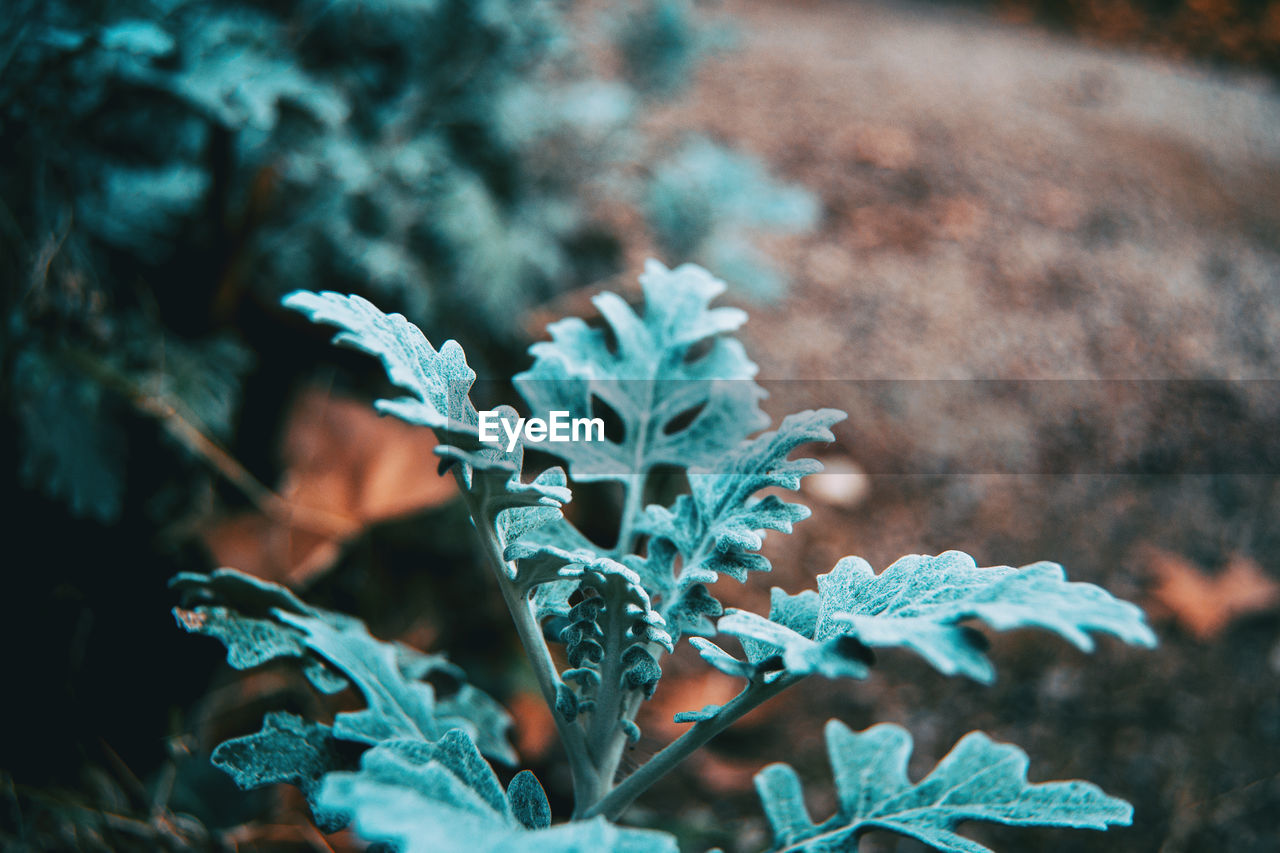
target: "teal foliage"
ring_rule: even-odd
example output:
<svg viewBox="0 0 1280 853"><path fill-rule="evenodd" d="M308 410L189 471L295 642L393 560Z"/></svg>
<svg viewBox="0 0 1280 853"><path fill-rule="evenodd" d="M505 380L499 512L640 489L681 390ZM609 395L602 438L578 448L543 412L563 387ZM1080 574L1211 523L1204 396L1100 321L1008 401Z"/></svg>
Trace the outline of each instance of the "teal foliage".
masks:
<svg viewBox="0 0 1280 853"><path fill-rule="evenodd" d="M696 25L697 14L692 0L644 0L621 14L613 25L624 72L641 92L658 95L669 94L682 88L695 70L702 53L714 45L715 35Z"/></svg>
<svg viewBox="0 0 1280 853"><path fill-rule="evenodd" d="M362 838L388 843L403 853L463 851L517 851L564 853L595 850L623 850L638 853L674 853L677 849L673 838L665 833L621 828L600 818L550 827L545 794L536 779L526 771L517 775L504 793L496 776L465 735L454 730L433 745L389 743L366 752L358 772L336 772L326 778L318 799L323 808L350 816Z"/></svg>
<svg viewBox="0 0 1280 853"><path fill-rule="evenodd" d="M507 450L501 445L481 444L478 433L478 414L469 396L476 375L466 361L462 348L454 341L447 341L437 352L421 332L401 315L385 315L359 296L346 297L332 292L318 294L301 291L286 296L284 304L318 322L341 328L333 342L366 352L380 358L392 383L410 392L412 396L376 402L377 410L435 430L443 442L437 452L448 466L456 465L469 494L493 521L503 549L512 546L525 534L562 518L560 507L571 498L563 472L553 468L542 472L529 482L522 481L523 444ZM525 580L530 585L555 579L554 575ZM515 414L506 408L499 412L505 421Z"/></svg>
<svg viewBox="0 0 1280 853"><path fill-rule="evenodd" d="M752 380L757 370L738 341L727 336L747 319L745 313L735 308L708 307L726 286L700 268L688 264L671 270L651 260L640 280L645 294L645 311L641 317L617 295L605 292L592 300L609 325L615 348L606 333L574 317L549 325L550 341L533 344L534 365L513 379L533 415L545 418L553 411L568 411L571 418L593 417L593 400L598 399L618 417L624 430L620 440L549 445L547 449L567 460L570 476L579 481L611 480L627 482L659 465L706 466L768 422L758 403L765 393ZM696 412L688 424L679 421Z"/></svg>
<svg viewBox="0 0 1280 853"><path fill-rule="evenodd" d="M961 552L902 558L878 576L860 558L845 558L812 589L793 595L774 588L768 616L722 607L708 587L725 575L740 581L772 567L759 552L766 531L788 533L809 511L762 489L796 491L822 464L794 453L807 445L832 442L843 413L828 408L791 415L769 432L753 365L732 333L746 318L740 310L711 306L725 286L700 267L649 263L643 276L644 304L638 311L610 292L595 299L608 329L569 319L551 325L551 340L531 347L534 363L514 383L534 416L588 416L601 400L622 422L621 436L544 445L569 467L525 471L529 438L495 442L481 439L481 413L469 397L476 376L456 341L435 348L404 316L384 314L360 297L297 291L285 305L337 330L334 341L378 358L403 397L376 402L378 410L435 431L442 472L453 473L564 745L574 783L574 814L557 825L543 786L528 770L516 774L504 789L487 757L513 764L506 713L443 658L375 640L358 620L308 606L286 589L231 571L179 576L174 583L197 603L176 613L186 629L220 638L233 668L245 669L278 659L295 660L322 693L354 686L366 703L322 726L288 714L270 714L260 732L220 745L213 759L244 787L282 780L301 786L321 827L350 823L363 839L402 850L675 850L671 835L611 823L644 788L750 708L810 676L868 678L879 646L910 647L941 670L989 682L994 672L966 621L979 620L994 630L1042 627L1089 651L1098 632L1143 646L1155 642L1140 610L1092 585L1068 582L1057 564L982 568ZM777 850L854 850L866 829L892 829L944 851L979 853L987 849L955 833L966 820L1102 829L1131 821L1130 805L1082 781L1028 784L1024 753L972 732L918 784L905 776L912 739L897 726L878 726L858 735L832 720L826 734L840 802L835 815L820 824L810 819L795 771L783 764L765 768L756 778ZM641 738L636 713L661 685L662 659L684 635L710 665L747 681L732 701L676 714L691 729L628 776L617 778L625 748ZM571 479L620 481L625 492L613 547L594 545L570 519ZM642 504L646 478L658 465L678 467L689 487L668 506ZM427 679L439 671L463 685L450 696L439 697ZM711 639L737 637L745 656L731 655ZM503 405L493 411L505 425L516 422L518 411ZM561 643L566 668L550 650Z"/></svg>
<svg viewBox="0 0 1280 853"><path fill-rule="evenodd" d="M936 557L911 556L902 558L878 575L860 558L844 558L829 574L818 577L819 605L814 637L819 642L841 635L852 636L868 646L904 646L918 653L944 674L961 673L984 683L994 679L994 668L961 623L978 619L996 631L1033 627L1053 631L1083 651L1092 651L1095 644L1089 632L1108 633L1130 644L1153 647L1156 641L1138 606L1116 599L1097 585L1067 582L1062 566L1044 561L1018 569L1006 567L979 568L969 555L952 550Z"/></svg>
<svg viewBox="0 0 1280 853"><path fill-rule="evenodd" d="M75 515L111 522L118 518L125 503L129 442L125 421L130 399L145 399L152 408L172 412L187 423L196 424L215 441L226 441L234 427L242 379L252 365L252 354L231 337L220 334L190 341L163 333L144 317L129 314L109 322L110 334L123 338L114 351L100 356L82 344L33 334L13 360L12 399L20 435L25 445L21 474L26 483L53 498L65 501Z"/></svg>
<svg viewBox="0 0 1280 853"><path fill-rule="evenodd" d="M336 831L346 824L343 815L329 812L317 802L318 785L327 773L345 764L339 743L330 726L309 722L296 715L283 712L269 712L264 718L262 729L253 734L224 741L211 754L212 763L229 774L240 788L247 790L275 783L287 783L297 785L307 799L317 826L326 831Z"/></svg>
<svg viewBox="0 0 1280 853"><path fill-rule="evenodd" d="M513 777L507 788L507 797L514 817L529 830L546 829L551 823L551 812L545 791L533 773L525 770Z"/></svg>
<svg viewBox="0 0 1280 853"><path fill-rule="evenodd" d="M701 629L704 617L719 615L717 604L704 587L723 574L744 582L749 571L770 571L768 560L759 553L766 529L789 533L794 523L809 517L808 507L783 501L774 494L756 501L755 494L770 487L797 490L803 477L821 470L821 463L813 459L788 460L788 455L802 444L835 440L829 428L845 418L844 412L828 409L793 414L784 419L778 430L741 443L711 466L689 467L690 495L678 497L673 507L649 506L637 528L651 537L651 579L669 603L674 624L683 629ZM680 555L680 572L660 571L657 566L663 556L672 554L664 542Z"/></svg>
<svg viewBox="0 0 1280 853"><path fill-rule="evenodd" d="M437 352L419 329L399 314L386 315L362 297L328 292L319 294L300 291L286 296L283 305L306 315L313 322L336 326L342 329L333 339L333 343L358 349L380 359L390 381L399 388L409 391L414 397L379 401L374 406L384 413L394 414L410 422L436 429L474 430L478 422L477 413L467 398L477 375L467 364L461 348L455 341L447 341Z"/></svg>
<svg viewBox="0 0 1280 853"><path fill-rule="evenodd" d="M774 851L804 851L857 850L857 835L870 829L884 829L912 837L943 853L990 853L990 849L954 832L960 822L977 820L1010 824L1100 829L1132 823L1132 806L1088 783L1077 781L1030 784L1025 777L1029 759L1018 747L996 743L980 732L968 733L920 783L911 784L906 773L912 746L911 734L896 725L882 724L857 734L833 719L826 727L827 746L839 803L835 816L815 825L807 812L797 773L787 764L768 765L754 780L774 832Z"/></svg>
<svg viewBox="0 0 1280 853"><path fill-rule="evenodd" d="M648 95L673 92L689 79L707 41L703 19L688 3L632 0L619 13L652 26L614 28L565 4L509 0L285 0L82 3L19 0L0 22L0 163L0 198L6 209L0 267L17 286L6 293L7 349L34 355L4 359L5 380L21 391L10 407L21 430L26 479L79 514L110 521L119 516L128 493L120 460L130 399L153 393L145 377L168 368L158 350L199 352L231 319L300 287L326 287L369 294L425 325L445 324L496 341L491 358L508 357L525 339L524 312L569 288L594 282L617 271L623 238L594 215L603 188L622 186L628 164L639 161L648 172L662 160L640 123ZM149 359L110 381L63 352L69 339L98 363L141 342ZM159 400L196 415L193 426L221 439L234 412L210 412L175 390ZM603 41L634 73L602 78L584 57ZM193 466L174 465L174 490L195 493ZM220 398L233 410L245 370L229 370L230 386ZM628 203L642 207L643 189L627 185ZM209 351L197 363L218 364ZM147 313L145 325L125 318Z"/></svg>
<svg viewBox="0 0 1280 853"><path fill-rule="evenodd" d="M20 473L24 480L53 498L65 501L74 514L108 521L118 517L123 501L126 439L110 408L113 402L100 384L84 382L79 374L41 349L32 347L18 355L13 368L13 392L20 435L26 447Z"/></svg>
<svg viewBox="0 0 1280 853"><path fill-rule="evenodd" d="M857 660L868 656L869 647L901 646L916 652L944 674L962 674L986 684L994 680L996 671L985 653L986 638L964 623L976 619L999 631L1033 627L1054 631L1084 652L1096 647L1090 632L1108 633L1130 644L1151 647L1157 642L1140 609L1091 584L1067 582L1061 565L1043 562L1017 569L1006 567L980 568L968 554L952 551L936 556L904 556L879 575L862 558L844 557L830 573L817 576L818 590L790 596L775 587L769 618L745 611L731 611L718 622L718 631L741 638L748 660L739 660L703 638L696 642L706 661L725 672L749 677L781 654L780 672L864 678L870 671Z"/></svg>
<svg viewBox="0 0 1280 853"><path fill-rule="evenodd" d="M496 701L466 682L464 674L441 655L427 655L397 643L386 643L373 638L359 619L309 606L283 587L227 568L208 575L181 573L172 583L192 604L174 610L179 625L190 632L216 637L225 645L230 666L245 671L278 659L296 660L311 683L323 693L335 693L352 686L363 696L366 708L337 714L331 725L314 724L287 713L268 713L259 732L222 743L213 753L213 761L246 788L282 781L299 785L310 801L318 824L333 829L343 824L338 812L321 806L315 798L324 775L347 766L344 757L353 748L386 743L433 743L450 731L460 731L493 758L509 764L517 759L507 735L513 721ZM460 683L452 694L441 697L426 679L439 672Z"/></svg>
<svg viewBox="0 0 1280 853"><path fill-rule="evenodd" d="M669 255L693 259L736 283L744 293L763 301L778 297L786 286L786 276L756 246L755 237L762 233L801 233L816 226L821 206L812 192L798 185L779 182L759 160L700 137L691 137L670 157L657 164L644 194L644 207L659 246Z"/></svg>

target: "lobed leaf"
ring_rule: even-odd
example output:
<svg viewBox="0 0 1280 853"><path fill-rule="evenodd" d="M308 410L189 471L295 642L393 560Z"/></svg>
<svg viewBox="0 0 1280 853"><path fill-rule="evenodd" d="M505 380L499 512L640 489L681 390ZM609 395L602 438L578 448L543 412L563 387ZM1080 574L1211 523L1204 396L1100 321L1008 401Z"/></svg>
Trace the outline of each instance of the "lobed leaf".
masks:
<svg viewBox="0 0 1280 853"><path fill-rule="evenodd" d="M853 636L868 646L903 646L916 652L945 674L962 674L985 683L994 680L994 668L982 649L985 644L961 623L976 619L999 631L1034 626L1055 632L1083 651L1092 651L1095 643L1089 632L1108 633L1130 644L1151 647L1157 643L1141 609L1092 584L1067 582L1061 565L1042 561L1019 569L1007 567L979 568L971 556L954 550L934 557L915 555L901 558L878 576L866 562L856 557L843 558L830 573L818 577L819 603L813 637L819 643L841 635Z"/></svg>
<svg viewBox="0 0 1280 853"><path fill-rule="evenodd" d="M665 833L619 828L600 818L550 827L546 796L536 778L526 770L516 776L506 792L465 734L454 730L437 744L384 744L365 753L359 772L333 773L326 778L318 798L322 806L334 812L349 815L362 839L394 845L401 853L476 853L499 850L514 853L566 853L591 850L628 850L640 853L675 853L675 840Z"/></svg>
<svg viewBox="0 0 1280 853"><path fill-rule="evenodd" d="M838 637L826 642L819 643L777 622L747 611L731 610L718 623L719 632L739 637L747 653L747 660L743 661L729 654L705 638L690 638L692 642L706 661L727 674L749 678L761 676L768 682L785 674L790 677L820 675L829 678L845 677L859 679L867 677L871 660L866 648L853 637Z"/></svg>
<svg viewBox="0 0 1280 853"><path fill-rule="evenodd" d="M574 317L550 324L551 341L536 343L529 349L536 362L513 380L535 416L547 418L552 411L565 411L573 418L597 416L593 400L605 404L622 423L621 439L548 444L545 449L567 461L573 478L580 481L615 480L629 483L658 465L688 466L709 465L769 420L758 405L765 392L752 380L757 370L738 341L726 336L746 320L745 312L731 308L709 308L710 301L725 290L725 284L698 267L687 264L671 270L651 259L640 278L645 302L643 318L614 293L602 293L593 300L612 332L612 337Z"/></svg>
<svg viewBox="0 0 1280 853"><path fill-rule="evenodd" d="M346 821L339 815L329 812L318 804L316 797L324 775L345 765L339 745L330 726L309 722L293 714L282 712L269 712L264 718L262 729L254 734L225 741L215 748L211 757L212 763L229 774L240 788L245 790L280 782L297 785L307 799L315 822L323 831L332 832L342 827Z"/></svg>
<svg viewBox="0 0 1280 853"><path fill-rule="evenodd" d="M555 467L542 472L529 483L521 480L524 447L518 442L508 451L504 446L481 443L478 430L479 416L468 396L476 376L467 363L461 346L450 339L437 352L419 329L399 314L385 314L360 296L296 291L285 298L283 304L306 315L311 321L337 326L340 330L333 341L379 357L392 383L413 395L374 403L379 411L434 430L442 443L435 452L442 457L442 471L458 464L461 481L487 519L492 519L503 549L539 527L562 519L560 509L571 497L563 470ZM503 406L495 410L501 422L513 422L519 417L513 408Z"/></svg>
<svg viewBox="0 0 1280 853"><path fill-rule="evenodd" d="M818 588L792 596L774 588L769 619L733 610L718 622L718 631L739 637L748 655L744 662L702 639L697 645L703 658L724 672L751 677L778 665L796 675L865 676L852 661L873 662L870 648L898 646L914 650L944 674L962 674L987 684L995 679L994 667L985 653L986 639L964 622L976 619L999 631L1035 626L1056 632L1085 652L1095 648L1091 632L1107 633L1132 644L1149 647L1156 642L1141 609L1092 584L1067 582L1062 566L1044 561L1018 569L1007 567L979 568L969 555L952 550L935 557L915 555L901 558L878 576L862 558L845 557L829 573L818 576Z"/></svg>
<svg viewBox="0 0 1280 853"><path fill-rule="evenodd" d="M539 618L551 612L562 627L553 637L564 643L570 668L563 673L564 680L578 683L578 692L562 684L556 695L556 710L565 720L574 720L580 712L597 711L595 699L606 677L616 682L602 688L610 692L615 686L640 692L646 700L651 697L663 673L650 644L672 651L675 645L661 614L655 609L639 575L626 565L587 548L568 550L549 544L532 545L521 541L507 550L506 557L519 561L522 577L531 558L540 566L542 584L536 589L553 588L547 599L535 602ZM629 720L619 720L619 725L635 727ZM570 607L569 600L576 594L581 598Z"/></svg>
<svg viewBox="0 0 1280 853"><path fill-rule="evenodd" d="M461 346L450 339L437 352L420 330L400 314L386 314L358 295L345 296L331 291L317 293L297 290L284 298L283 306L304 314L314 322L337 326L341 329L332 342L366 352L380 359L392 384L412 393L411 397L376 401L378 410L433 429L473 432L478 423L478 415L468 396L476 375L467 364Z"/></svg>
<svg viewBox="0 0 1280 853"><path fill-rule="evenodd" d="M803 411L786 417L776 431L767 432L742 444L710 466L689 470L690 494L679 497L671 508L650 505L638 525L638 531L651 537L646 572L652 576L651 583L664 594L664 615L672 618L673 630L696 629L703 625L702 617L714 613L709 594L693 591L698 585L714 583L722 573L744 582L749 571L769 571L769 561L759 553L766 529L789 533L794 523L811 515L807 506L784 502L772 494L758 501L753 497L764 488L798 489L802 477L822 470L821 463L813 459L788 460L788 455L802 444L834 441L830 428L847 416L836 409ZM681 557L679 576L671 577L671 554L662 543L669 543ZM685 601L691 593L698 601Z"/></svg>
<svg viewBox="0 0 1280 853"><path fill-rule="evenodd" d="M857 850L859 834L870 829L884 829L908 836L946 853L991 853L990 849L954 832L961 822L979 820L1012 825L1032 825L1100 829L1132 823L1132 807L1125 801L1108 795L1091 783L1078 780L1032 784L1025 778L1029 758L1016 746L996 743L980 731L965 735L925 778L913 785L905 773L913 742L909 733L897 725L881 724L856 734L838 720L830 720L825 731L839 802L836 814L819 825L813 823L806 808L798 776L791 766L779 763L765 767L754 779L774 835L774 851L806 851Z"/></svg>
<svg viewBox="0 0 1280 853"><path fill-rule="evenodd" d="M712 583L720 572L745 582L749 570L767 571L770 565L761 555L749 553L761 548L765 528L789 533L794 523L810 516L807 506L784 502L773 496L752 502L753 495L769 487L797 489L803 476L821 471L822 463L812 459L787 460L788 455L801 444L834 441L830 428L847 416L836 409L803 411L786 417L776 431L766 432L725 455L712 466L689 469L690 495L680 497L672 508L649 506L639 526L640 532L671 541L681 553L683 564L678 586L682 590L695 583Z"/></svg>
<svg viewBox="0 0 1280 853"><path fill-rule="evenodd" d="M591 607L612 608L624 616L623 623L628 625L629 637L637 641L658 643L669 651L673 650L673 640L665 629L665 620L655 608L638 574L626 565L587 548L568 550L555 545L520 542L506 550L507 559L522 561L531 558L541 559L544 565L560 565L553 575L546 571L541 577L548 584L575 580L581 588L591 589L600 595L601 602ZM598 610L591 615L592 622L599 616ZM565 615L572 615L571 608Z"/></svg>
<svg viewBox="0 0 1280 853"><path fill-rule="evenodd" d="M247 611L243 614L221 604L199 604L189 609L174 608L180 625L190 631L218 637L227 646L230 665L243 670L280 657L302 659L307 677L324 692L334 692L354 684L366 701L365 709L337 714L330 733L336 739L372 745L389 740L437 740L453 728L466 730L490 756L511 764L516 756L506 737L512 722L505 710L493 699L464 681L462 671L439 655L427 655L400 644L375 640L358 619L307 605L286 588L230 569L221 569L207 576L184 572L172 582L189 597L202 595ZM422 679L441 671L462 683L453 694L438 700L433 687Z"/></svg>
<svg viewBox="0 0 1280 853"><path fill-rule="evenodd" d="M215 637L226 647L228 664L238 670L251 669L278 658L299 658L304 661L303 673L319 691L329 694L337 693L349 686L349 682L322 659L310 656L300 631L284 624L271 614L273 609L302 614L320 615L340 621L350 617L317 609L305 604L286 588L231 569L219 569L207 576L196 573L179 573L169 584L188 597L199 595L231 605L199 604L190 608L177 607L172 611L180 626L189 632Z"/></svg>

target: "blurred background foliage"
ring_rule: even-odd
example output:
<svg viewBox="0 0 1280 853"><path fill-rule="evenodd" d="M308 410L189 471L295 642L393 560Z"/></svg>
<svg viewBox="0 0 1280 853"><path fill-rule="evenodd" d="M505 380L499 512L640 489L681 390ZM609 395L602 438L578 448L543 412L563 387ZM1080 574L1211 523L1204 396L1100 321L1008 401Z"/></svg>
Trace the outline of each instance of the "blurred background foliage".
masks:
<svg viewBox="0 0 1280 853"><path fill-rule="evenodd" d="M213 669L189 648L168 656L166 576L219 558L306 584L371 524L445 501L421 437L378 420L362 405L304 390L305 381L368 390L373 373L356 357L317 377L325 334L282 316L278 299L295 288L353 291L407 315L434 339L460 338L481 374L507 375L530 341L528 314L578 289L606 284L626 266L627 254L669 248L691 258L730 258L758 227L795 231L813 226L817 208L808 191L779 182L758 161L704 138L650 133L644 119L655 105L682 92L705 55L731 48L734 30L683 0L637 0L619 5L531 0L111 0L21 0L7 6L0 27L0 268L3 279L3 403L12 529L23 531L7 560L18 575L6 596L6 639L35 645L15 674L34 694L17 713L27 744L7 742L1 767L26 783L89 791L90 806L72 795L41 837L41 794L22 800L36 846L196 843L129 797L152 789L137 778L175 764L158 735L181 724L164 719L201 691ZM761 256L760 294L778 295L784 280ZM186 690L155 696L165 672L186 672ZM102 826L101 811L139 812L141 823ZM728 181L738 194L732 202L709 201Z"/></svg>
<svg viewBox="0 0 1280 853"><path fill-rule="evenodd" d="M649 103L688 82L699 56L726 37L681 0L657 0L593 9L530 0L285 2L20 3L5 19L0 83L7 318L13 408L25 447L23 475L82 514L110 522L120 515L124 483L119 408L131 395L159 399L192 427L223 443L229 440L240 387L259 347L236 328L250 314L276 324L278 298L297 287L358 292L413 319L435 337L487 338L475 354L481 366L523 351L525 314L558 294L610 278L624 263L618 206L638 209L625 227L651 227L660 246L681 258L732 259L750 227L798 229L813 226L817 206L803 189L776 185L760 163L704 139L685 140L674 153L639 124ZM777 294L781 277L766 270L757 289Z"/></svg>

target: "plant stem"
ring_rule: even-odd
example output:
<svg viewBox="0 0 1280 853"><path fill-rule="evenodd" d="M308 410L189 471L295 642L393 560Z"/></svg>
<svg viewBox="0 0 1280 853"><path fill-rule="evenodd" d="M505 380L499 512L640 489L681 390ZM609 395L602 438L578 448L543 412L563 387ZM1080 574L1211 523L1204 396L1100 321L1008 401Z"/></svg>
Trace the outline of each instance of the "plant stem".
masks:
<svg viewBox="0 0 1280 853"><path fill-rule="evenodd" d="M575 795L575 811L596 799L599 786L598 773L588 754L583 729L562 717L556 706L557 688L563 685L528 596L515 586L508 571L510 565L504 558L497 534L474 494L467 488L458 473L459 486L481 539L490 564L545 701L549 708L569 760Z"/></svg>
<svg viewBox="0 0 1280 853"><path fill-rule="evenodd" d="M622 658L625 640L626 623L618 612L624 607L618 594L607 599L604 652L600 667L600 683L596 696L596 709L593 713L589 737L589 749L604 787L599 794L603 795L612 782L605 759L607 748L618 725L625 691L622 686Z"/></svg>
<svg viewBox="0 0 1280 853"><path fill-rule="evenodd" d="M601 670L601 681L589 736L589 748L598 776L597 800L611 790L627 737L619 724L622 719L631 720L639 709L640 697L635 692L623 689L621 660L626 646L627 623L623 605L618 600L611 600L606 607L605 648ZM647 483L647 473L636 473L627 484L625 500L613 555L619 559L633 550L635 543L634 529L643 506L643 497Z"/></svg>
<svg viewBox="0 0 1280 853"><path fill-rule="evenodd" d="M602 779L607 782L605 794L613 788L613 782L628 742L627 734L620 725L615 725L604 747L598 751L598 771ZM634 720L643 700L642 694L637 690L628 691L620 707L619 719Z"/></svg>
<svg viewBox="0 0 1280 853"><path fill-rule="evenodd" d="M627 492L620 522L618 538L615 547L615 553L618 558L633 552L635 536L634 530L640 513L643 508L643 498L647 483L647 473L637 473L627 487Z"/></svg>
<svg viewBox="0 0 1280 853"><path fill-rule="evenodd" d="M600 815L615 821L636 798L707 742L754 708L801 679L784 675L771 682L753 682L741 693L719 710L714 717L695 723L691 728L630 775L586 811L583 816L588 818Z"/></svg>

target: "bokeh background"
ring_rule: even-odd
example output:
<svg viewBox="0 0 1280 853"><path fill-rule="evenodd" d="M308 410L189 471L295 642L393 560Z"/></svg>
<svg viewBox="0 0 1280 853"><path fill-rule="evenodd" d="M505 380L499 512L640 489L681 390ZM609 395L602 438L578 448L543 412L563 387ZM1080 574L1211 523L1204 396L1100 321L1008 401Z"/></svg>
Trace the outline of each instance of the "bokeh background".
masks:
<svg viewBox="0 0 1280 853"><path fill-rule="evenodd" d="M255 730L266 709L333 713L285 668L233 676L214 643L181 634L170 617L172 574L229 564L291 585L318 604L359 614L377 634L448 654L513 711L521 760L546 780L559 814L568 788L551 728L447 481L435 477L430 436L373 414L367 402L386 390L378 368L277 307L280 295L299 287L357 292L418 322L433 341L458 338L495 402L549 319L593 312L589 296L608 288L634 299L643 258L706 264L753 317L743 335L769 389L771 415L822 404L851 411L804 493L815 517L766 544L775 575L723 593L729 603L761 605L771 582L794 593L849 553L882 568L901 554L965 549L986 566L1048 559L1145 607L1162 642L1154 652L1103 642L1092 657L1030 631L993 639L1000 679L991 688L941 676L908 656L888 655L868 682L809 682L749 716L632 808L631 821L678 831L687 849L759 850L768 839L749 780L764 763L786 758L802 772L817 815L833 805L819 731L832 715L856 728L894 720L915 734L917 775L974 727L1029 751L1032 780L1084 777L1135 803L1135 826L1102 834L970 827L972 837L1007 851L1273 851L1280 842L1280 392L1280 4L1263 0L1022 0L945 4L796 0L537 2L530 0L41 1L16 0L0 20L0 272L3 276L4 578L0 619L7 675L0 775L0 843L8 850L352 850L352 837L319 835L291 789L241 793L206 760L219 739ZM671 714L725 699L733 685L682 650L643 716L637 763L679 731ZM861 850L920 851L915 843L872 834Z"/></svg>

